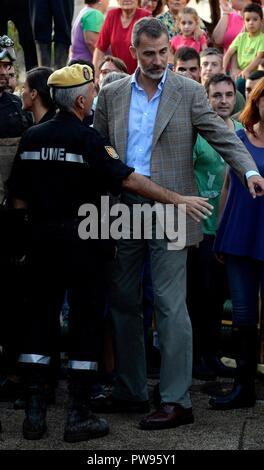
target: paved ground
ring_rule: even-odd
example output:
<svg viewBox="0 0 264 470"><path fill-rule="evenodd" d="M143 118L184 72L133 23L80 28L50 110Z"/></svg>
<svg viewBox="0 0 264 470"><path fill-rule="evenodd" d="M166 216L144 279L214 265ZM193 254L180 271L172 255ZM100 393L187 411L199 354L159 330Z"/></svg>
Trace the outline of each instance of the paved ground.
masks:
<svg viewBox="0 0 264 470"><path fill-rule="evenodd" d="M27 441L23 439L21 432L22 423L24 416L24 411L14 411L11 403L0 403L0 413L3 429L0 439L0 450L77 450L96 451L103 450L107 451L118 450L169 450L264 450L264 381L262 377L257 382L257 394L258 398L256 406L250 409L225 411L225 412L214 411L209 408L207 395L204 389L216 385L212 382L208 383L195 380L191 389L195 419L195 423L175 429L159 431L143 431L138 429L137 425L142 415L117 414L103 415L109 421L111 428L110 434L103 438L75 444L64 443L62 439L66 404L66 389L65 382L61 380L57 396L57 404L50 407L48 413L48 433L41 441ZM221 387L231 386L227 379L222 379ZM150 379L149 386L151 391L155 381Z"/></svg>

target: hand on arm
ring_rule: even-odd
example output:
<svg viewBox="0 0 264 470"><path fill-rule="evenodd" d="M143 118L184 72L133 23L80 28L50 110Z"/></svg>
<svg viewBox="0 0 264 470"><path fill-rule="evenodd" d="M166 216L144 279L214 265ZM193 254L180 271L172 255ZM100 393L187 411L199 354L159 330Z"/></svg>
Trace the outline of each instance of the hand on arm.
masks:
<svg viewBox="0 0 264 470"><path fill-rule="evenodd" d="M137 173L132 173L124 180L122 185L124 189L137 193L143 196L165 204L174 204L175 206L186 205L186 213L196 221L199 222L203 219L207 218L207 216L212 214L213 207L208 203L208 199L196 196L183 196L175 192L162 187L141 175Z"/></svg>
<svg viewBox="0 0 264 470"><path fill-rule="evenodd" d="M250 73L250 70L249 72L247 68L245 69L242 71L241 70L240 76L246 80L247 80Z"/></svg>
<svg viewBox="0 0 264 470"><path fill-rule="evenodd" d="M198 25L195 30L194 33L194 39L197 40L198 40L203 36L204 32L200 27L199 25Z"/></svg>

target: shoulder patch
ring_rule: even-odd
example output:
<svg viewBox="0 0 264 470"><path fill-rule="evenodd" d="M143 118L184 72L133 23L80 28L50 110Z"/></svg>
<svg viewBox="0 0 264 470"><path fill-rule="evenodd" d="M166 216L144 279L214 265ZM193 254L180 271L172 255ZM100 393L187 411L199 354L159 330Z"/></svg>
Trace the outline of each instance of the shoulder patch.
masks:
<svg viewBox="0 0 264 470"><path fill-rule="evenodd" d="M106 146L104 147L109 156L114 159L119 159L119 156L113 147L109 146Z"/></svg>

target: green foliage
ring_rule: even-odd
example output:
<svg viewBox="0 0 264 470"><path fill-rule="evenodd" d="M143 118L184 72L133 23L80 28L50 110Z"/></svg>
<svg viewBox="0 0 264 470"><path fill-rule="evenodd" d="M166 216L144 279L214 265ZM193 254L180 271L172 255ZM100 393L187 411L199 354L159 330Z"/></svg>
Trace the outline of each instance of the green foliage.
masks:
<svg viewBox="0 0 264 470"><path fill-rule="evenodd" d="M14 42L14 48L16 52L17 58L18 59L15 63L15 68L17 76L18 81L19 79L19 78L21 70L21 62L20 58L23 57L23 50L19 42L18 32L13 23L14 22L9 21L8 24L8 35Z"/></svg>
<svg viewBox="0 0 264 470"><path fill-rule="evenodd" d="M20 43L19 45L18 33L14 25L10 20L8 23L8 36L14 41L15 45L15 50L17 53L22 50Z"/></svg>

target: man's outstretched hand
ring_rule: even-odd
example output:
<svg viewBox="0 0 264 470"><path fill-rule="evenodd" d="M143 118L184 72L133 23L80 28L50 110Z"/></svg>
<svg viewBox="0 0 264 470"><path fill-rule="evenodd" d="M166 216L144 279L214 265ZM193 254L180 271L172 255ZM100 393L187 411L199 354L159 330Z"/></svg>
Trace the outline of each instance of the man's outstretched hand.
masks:
<svg viewBox="0 0 264 470"><path fill-rule="evenodd" d="M254 176L250 176L247 181L249 191L252 197L255 198L258 196L263 196L264 194L264 178L260 177L262 176L252 175Z"/></svg>

